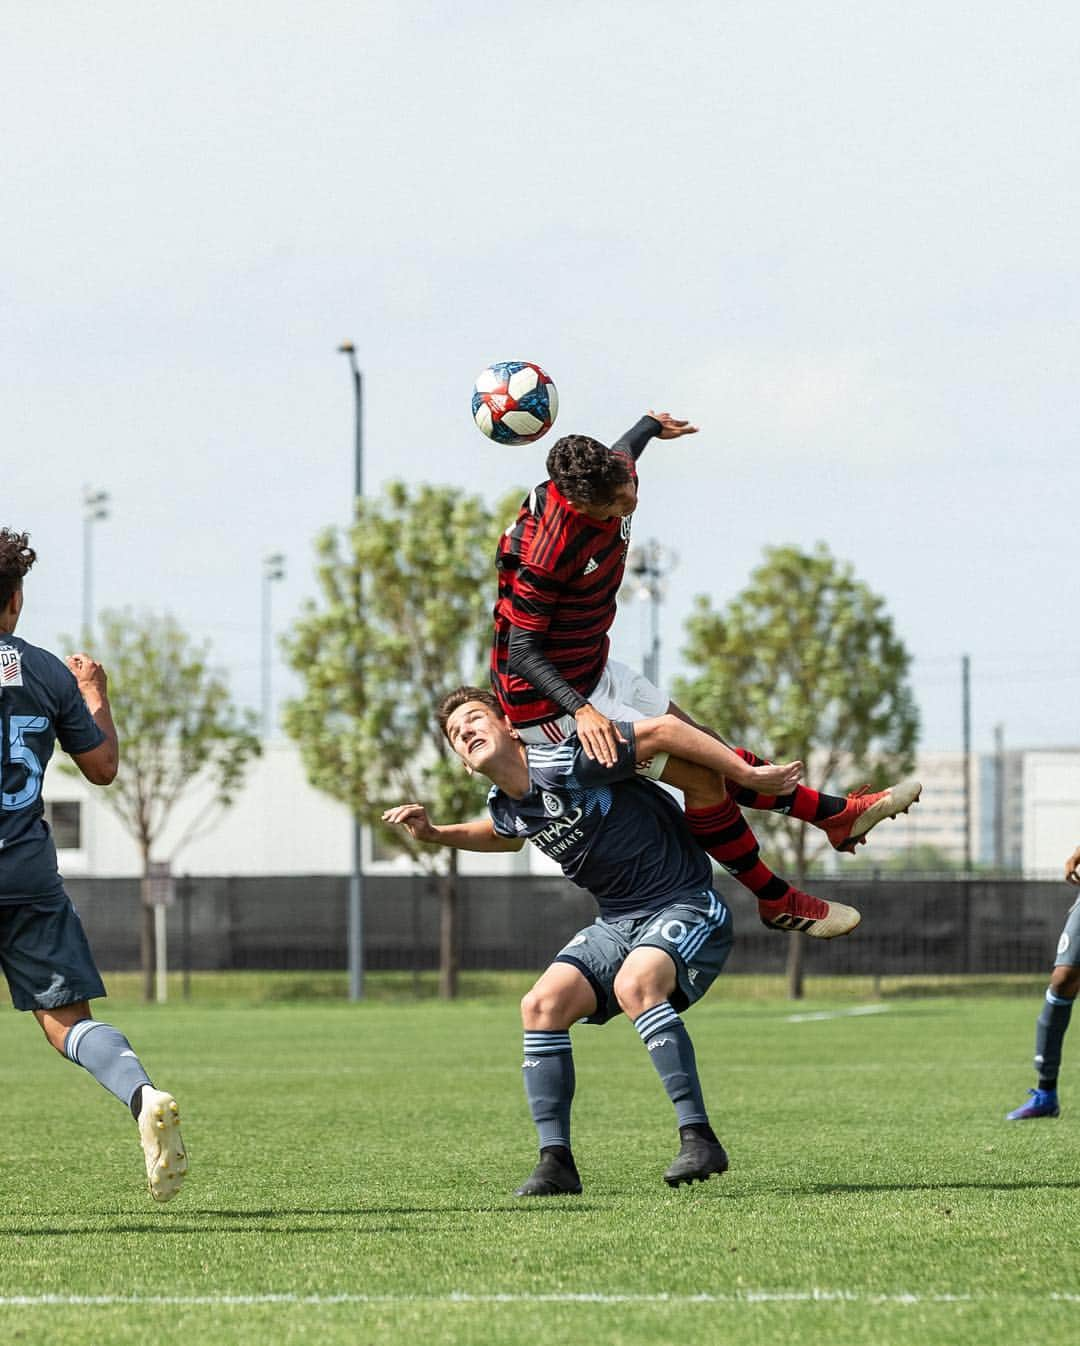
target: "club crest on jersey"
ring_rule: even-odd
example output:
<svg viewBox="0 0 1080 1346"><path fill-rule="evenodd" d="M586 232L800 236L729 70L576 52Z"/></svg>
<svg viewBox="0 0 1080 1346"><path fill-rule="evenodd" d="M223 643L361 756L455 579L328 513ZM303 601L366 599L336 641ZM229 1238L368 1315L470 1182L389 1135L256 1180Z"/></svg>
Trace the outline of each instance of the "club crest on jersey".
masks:
<svg viewBox="0 0 1080 1346"><path fill-rule="evenodd" d="M626 515L621 518L620 525L620 537L622 541L629 542L631 534L631 515Z"/></svg>
<svg viewBox="0 0 1080 1346"><path fill-rule="evenodd" d="M5 645L0 645L0 686L8 686L19 687L23 686L21 666L21 654L18 649Z"/></svg>
<svg viewBox="0 0 1080 1346"><path fill-rule="evenodd" d="M558 817L562 815L564 811L564 806L562 801L555 795L545 790L542 794L542 802L546 814L551 817Z"/></svg>

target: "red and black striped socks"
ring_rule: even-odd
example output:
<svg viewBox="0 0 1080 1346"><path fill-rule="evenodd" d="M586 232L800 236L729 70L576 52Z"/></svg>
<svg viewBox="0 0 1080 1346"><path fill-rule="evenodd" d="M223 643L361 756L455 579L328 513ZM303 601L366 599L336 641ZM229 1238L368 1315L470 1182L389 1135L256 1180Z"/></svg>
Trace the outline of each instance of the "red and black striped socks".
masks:
<svg viewBox="0 0 1080 1346"><path fill-rule="evenodd" d="M757 810L781 812L802 821L813 823L819 823L843 811L847 803L846 798L820 792L799 784L792 793L782 796L771 796L759 794L752 789L738 786L729 780L727 786L731 796L739 805ZM759 766L769 764L746 748L736 747L734 751L751 766Z"/></svg>

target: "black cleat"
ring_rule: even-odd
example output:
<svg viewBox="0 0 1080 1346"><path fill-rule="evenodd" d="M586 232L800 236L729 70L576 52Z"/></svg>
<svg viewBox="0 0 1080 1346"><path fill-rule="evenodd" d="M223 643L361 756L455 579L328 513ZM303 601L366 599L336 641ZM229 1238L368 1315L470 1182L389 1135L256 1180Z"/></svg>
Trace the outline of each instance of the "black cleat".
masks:
<svg viewBox="0 0 1080 1346"><path fill-rule="evenodd" d="M565 1163L551 1150L544 1150L533 1173L513 1194L518 1197L530 1197L581 1194L582 1186L576 1167L568 1151L561 1151L569 1156L569 1163Z"/></svg>
<svg viewBox="0 0 1080 1346"><path fill-rule="evenodd" d="M728 1170L728 1157L721 1143L694 1132L688 1132L682 1139L680 1151L663 1176L669 1187L675 1188L684 1183L692 1185L694 1181L706 1181L713 1173L722 1174Z"/></svg>

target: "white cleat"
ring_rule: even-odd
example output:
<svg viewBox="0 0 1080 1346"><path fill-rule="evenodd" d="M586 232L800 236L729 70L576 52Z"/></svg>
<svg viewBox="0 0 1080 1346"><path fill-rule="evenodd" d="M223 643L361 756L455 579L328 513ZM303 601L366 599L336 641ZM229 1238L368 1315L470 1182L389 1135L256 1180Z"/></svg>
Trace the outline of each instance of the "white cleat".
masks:
<svg viewBox="0 0 1080 1346"><path fill-rule="evenodd" d="M172 1095L147 1085L143 1087L138 1123L141 1143L145 1158L149 1191L155 1201L164 1202L171 1200L179 1191L188 1169L188 1162L179 1127L179 1108Z"/></svg>

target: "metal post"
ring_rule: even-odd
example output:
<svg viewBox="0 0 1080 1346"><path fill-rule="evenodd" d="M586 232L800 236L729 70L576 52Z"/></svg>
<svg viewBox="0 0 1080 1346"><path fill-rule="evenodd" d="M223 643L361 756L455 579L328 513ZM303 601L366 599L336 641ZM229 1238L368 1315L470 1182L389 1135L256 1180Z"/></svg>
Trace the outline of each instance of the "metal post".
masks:
<svg viewBox="0 0 1080 1346"><path fill-rule="evenodd" d="M82 601L82 638L87 644L91 643L93 624L92 532L94 522L109 518L108 504L110 498L107 492L93 489L84 483L83 492L83 568Z"/></svg>
<svg viewBox="0 0 1080 1346"><path fill-rule="evenodd" d="M363 863L363 826L358 816L354 816L352 843L352 871L349 884L348 927L349 998L354 1001L362 999L364 994L364 956L363 933L364 882ZM354 505L363 495L363 383L352 342L343 342L337 349L348 357L353 379L354 401Z"/></svg>
<svg viewBox="0 0 1080 1346"><path fill-rule="evenodd" d="M972 848L971 839L972 817L971 784L971 728L970 685L970 658L966 654L962 656L962 709L963 731L963 788L964 810L964 868L966 873L970 874L972 867Z"/></svg>
<svg viewBox="0 0 1080 1346"><path fill-rule="evenodd" d="M649 643L642 660L644 676L655 686L659 687L661 642L660 635L660 611L664 593L663 580L677 561L674 553L662 547L657 541L650 539L631 551L627 564L627 576L636 596L649 603Z"/></svg>
<svg viewBox="0 0 1080 1346"><path fill-rule="evenodd" d="M262 581L261 717L261 731L264 739L269 738L273 728L271 675L273 658L272 649L271 584L285 577L285 556L281 553L273 553L264 557Z"/></svg>
<svg viewBox="0 0 1080 1346"><path fill-rule="evenodd" d="M1001 874L1005 868L1005 769L1004 726L998 723L994 729L995 758L994 775L994 868Z"/></svg>

